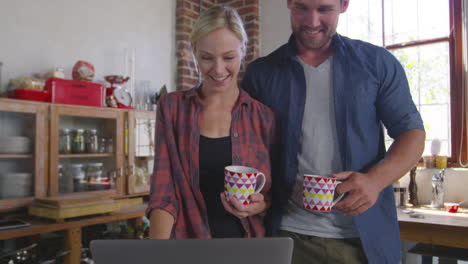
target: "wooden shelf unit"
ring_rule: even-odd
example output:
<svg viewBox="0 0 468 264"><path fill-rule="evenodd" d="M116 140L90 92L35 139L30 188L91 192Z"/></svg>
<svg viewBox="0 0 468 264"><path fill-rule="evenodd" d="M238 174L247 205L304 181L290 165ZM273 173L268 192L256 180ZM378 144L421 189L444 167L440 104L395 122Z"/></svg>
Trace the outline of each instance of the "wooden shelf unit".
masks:
<svg viewBox="0 0 468 264"><path fill-rule="evenodd" d="M76 219L72 219L62 223L55 223L50 221L40 220L37 218L26 216L18 218L31 224L31 226L23 228L0 231L0 240L12 239L21 237L32 236L50 232L63 231L65 232L65 242L64 246L66 250L70 250L70 254L66 256L65 261L66 264L80 264L81 254L81 247L82 235L81 228L87 226L125 220L132 220L132 225L136 226L141 224L141 217L145 215L145 210L148 204L139 204L125 207L119 211L114 212L107 215L97 215Z"/></svg>
<svg viewBox="0 0 468 264"><path fill-rule="evenodd" d="M13 172L30 173L34 176L34 190L30 197L10 198L0 198L0 212L10 212L23 208L31 203L35 198L52 197L64 197L75 193L72 191L61 189L58 169L60 163L65 172L69 164L80 163L86 165L90 163L104 163L103 170L107 175L111 174L115 184L112 190L102 190L86 189L85 193L96 194L106 197L142 196L149 194L149 187L146 183L139 185L140 179L136 180L134 170L136 162L143 161L149 164L154 157L152 151L138 153L135 139L141 133L149 134L147 130L139 132L136 128L139 122L152 122L153 129L157 113L150 111L141 111L130 109L123 109L57 104L16 99L0 98L0 134L10 136L28 136L33 143L32 152L27 154L0 154L0 171L5 170ZM97 129L102 132L99 136L113 139L113 151L109 153L60 154L58 150L60 128L77 129Z"/></svg>

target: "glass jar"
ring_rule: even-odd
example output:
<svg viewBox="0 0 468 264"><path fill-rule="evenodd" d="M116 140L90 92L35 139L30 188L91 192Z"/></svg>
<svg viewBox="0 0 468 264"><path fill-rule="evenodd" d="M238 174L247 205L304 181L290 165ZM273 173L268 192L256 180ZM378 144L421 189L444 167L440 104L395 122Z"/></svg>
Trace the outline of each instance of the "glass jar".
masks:
<svg viewBox="0 0 468 264"><path fill-rule="evenodd" d="M105 188L106 186L107 178L104 177L103 168L103 163L89 163L87 167L87 172L88 186L89 190L102 190L107 188Z"/></svg>
<svg viewBox="0 0 468 264"><path fill-rule="evenodd" d="M70 134L70 129L64 128L65 129L60 129L59 134L59 153L63 154L67 154L71 153L72 149L72 142Z"/></svg>
<svg viewBox="0 0 468 264"><path fill-rule="evenodd" d="M87 174L87 178L88 182L95 182L96 180L97 179L102 177L103 173L103 163L91 163L87 165L87 171L86 169Z"/></svg>
<svg viewBox="0 0 468 264"><path fill-rule="evenodd" d="M68 174L63 165L59 164L58 167L59 188L59 192L62 193L72 193L74 189L73 188L73 179L69 172Z"/></svg>
<svg viewBox="0 0 468 264"><path fill-rule="evenodd" d="M98 151L98 141L97 130L95 129L89 129L91 130L87 130L86 137L86 151L89 153L97 153Z"/></svg>
<svg viewBox="0 0 468 264"><path fill-rule="evenodd" d="M75 153L84 153L85 151L85 145L84 134L83 136L84 130L82 129L76 129L75 134L73 138L72 145L72 152Z"/></svg>
<svg viewBox="0 0 468 264"><path fill-rule="evenodd" d="M71 164L70 167L70 175L73 180L73 191L75 192L79 192L86 191L87 187L86 179L86 175L84 169L84 165L82 164Z"/></svg>
<svg viewBox="0 0 468 264"><path fill-rule="evenodd" d="M108 138L106 144L106 152L109 153L113 153L114 151L114 147L113 138Z"/></svg>
<svg viewBox="0 0 468 264"><path fill-rule="evenodd" d="M99 139L98 150L99 153L105 153L106 151L106 139L104 137L100 137Z"/></svg>

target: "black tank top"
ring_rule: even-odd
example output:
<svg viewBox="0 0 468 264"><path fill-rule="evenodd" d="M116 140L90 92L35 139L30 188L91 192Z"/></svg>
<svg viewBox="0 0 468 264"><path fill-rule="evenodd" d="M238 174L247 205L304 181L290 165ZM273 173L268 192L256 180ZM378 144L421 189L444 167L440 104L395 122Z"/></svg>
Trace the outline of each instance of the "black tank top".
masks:
<svg viewBox="0 0 468 264"><path fill-rule="evenodd" d="M239 219L225 210L220 199L220 195L224 190L224 167L232 164L232 150L230 137L214 138L203 137L201 134L199 144L199 157L200 189L205 201L207 208L208 219L212 237L214 238L237 237L243 237L244 233L242 226Z"/></svg>

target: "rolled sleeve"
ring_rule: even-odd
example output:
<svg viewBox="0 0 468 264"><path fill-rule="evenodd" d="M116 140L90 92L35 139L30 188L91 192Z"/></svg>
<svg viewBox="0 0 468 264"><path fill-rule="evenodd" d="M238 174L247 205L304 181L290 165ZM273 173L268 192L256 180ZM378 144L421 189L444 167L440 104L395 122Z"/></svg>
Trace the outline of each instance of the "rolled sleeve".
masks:
<svg viewBox="0 0 468 264"><path fill-rule="evenodd" d="M384 67L381 72L383 74L381 86L378 97L377 111L388 132L388 135L394 139L406 131L414 129L419 129L424 130L423 121L412 99L406 75L402 66L394 56L384 49L379 56L383 62L378 64Z"/></svg>

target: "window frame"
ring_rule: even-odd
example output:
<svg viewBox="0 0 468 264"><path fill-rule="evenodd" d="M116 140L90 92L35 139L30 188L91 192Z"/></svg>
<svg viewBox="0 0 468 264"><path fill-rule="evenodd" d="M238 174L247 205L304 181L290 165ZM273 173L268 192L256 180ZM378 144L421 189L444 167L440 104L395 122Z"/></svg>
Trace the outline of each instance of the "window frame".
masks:
<svg viewBox="0 0 468 264"><path fill-rule="evenodd" d="M449 36L394 44L390 45L385 45L385 7L384 0L382 0L382 43L383 47L389 50L394 50L444 42L448 42L449 48L450 86L450 118L451 132L450 136L451 146L451 155L448 159L449 167L460 167L460 157L466 157L467 153L466 118L464 114L465 110L463 76L463 36L462 31L463 27L462 20L462 0L449 0L449 7L450 31ZM460 150L461 141L463 144ZM422 158L420 163L422 166ZM467 162L462 160L462 163Z"/></svg>

